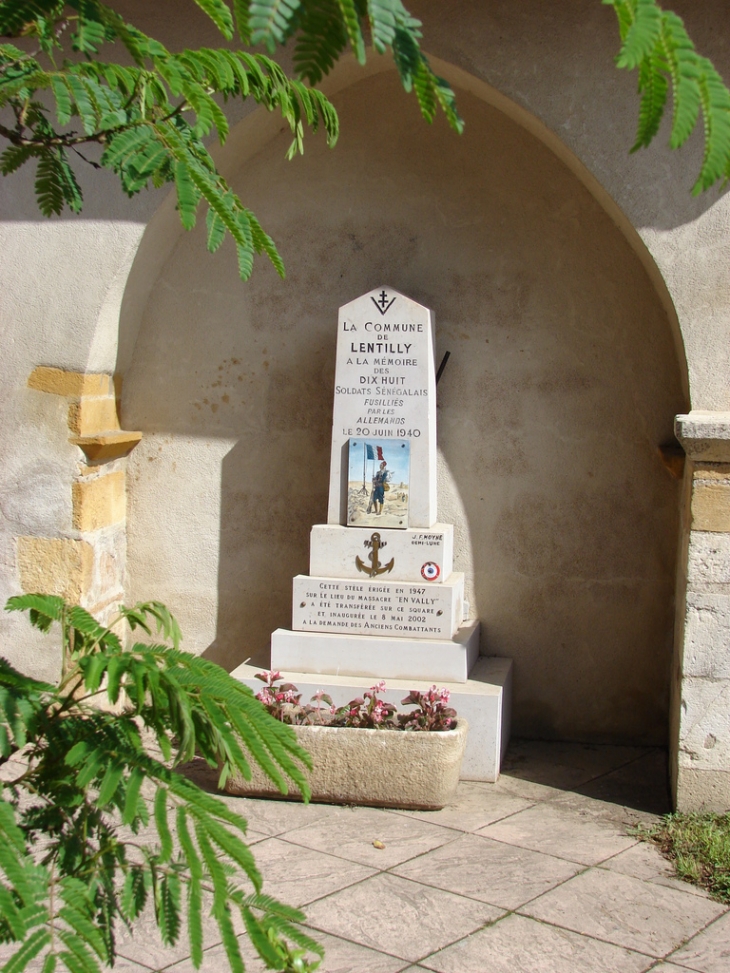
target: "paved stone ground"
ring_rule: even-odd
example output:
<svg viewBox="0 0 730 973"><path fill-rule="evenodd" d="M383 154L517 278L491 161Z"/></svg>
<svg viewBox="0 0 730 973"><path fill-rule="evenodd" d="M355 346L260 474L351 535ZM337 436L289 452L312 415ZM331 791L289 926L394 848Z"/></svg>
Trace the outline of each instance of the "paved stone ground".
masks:
<svg viewBox="0 0 730 973"><path fill-rule="evenodd" d="M496 785L462 782L454 805L437 812L411 812L225 798L250 821L249 837L268 892L305 910L313 934L327 948L322 973L571 973L730 973L730 910L672 876L672 868L655 849L627 833L634 824L651 821L669 809L665 754L657 750L520 742L511 746L503 775ZM124 973L193 973L185 944L173 950L159 946L151 926L120 944L117 967ZM228 963L211 927L212 938L205 954L203 973L225 973ZM257 973L263 968L253 956L245 967Z"/></svg>
<svg viewBox="0 0 730 973"><path fill-rule="evenodd" d="M673 878L671 867L656 850L628 833L634 824L650 821L669 809L665 754L657 750L518 742L511 747L503 774L497 785L462 782L454 805L437 812L405 812L225 797L250 823L249 837L268 892L304 910L313 935L327 948L322 973L644 973L730 973L730 911L698 890ZM172 949L161 946L152 923L142 924L133 938L121 936L116 970L126 973L194 973L186 941ZM228 966L215 925L207 922L203 973L226 973ZM247 972L259 973L263 968L242 937ZM210 787L210 775L192 768L191 776Z"/></svg>

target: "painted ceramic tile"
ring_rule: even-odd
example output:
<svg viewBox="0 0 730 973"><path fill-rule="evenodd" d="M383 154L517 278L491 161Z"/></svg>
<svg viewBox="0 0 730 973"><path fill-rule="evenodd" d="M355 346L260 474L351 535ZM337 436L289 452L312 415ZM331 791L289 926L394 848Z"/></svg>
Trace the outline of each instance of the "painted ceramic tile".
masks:
<svg viewBox="0 0 730 973"><path fill-rule="evenodd" d="M357 438L349 438L348 488L348 526L369 527L408 528L410 466L410 441L406 439L373 440Z"/></svg>

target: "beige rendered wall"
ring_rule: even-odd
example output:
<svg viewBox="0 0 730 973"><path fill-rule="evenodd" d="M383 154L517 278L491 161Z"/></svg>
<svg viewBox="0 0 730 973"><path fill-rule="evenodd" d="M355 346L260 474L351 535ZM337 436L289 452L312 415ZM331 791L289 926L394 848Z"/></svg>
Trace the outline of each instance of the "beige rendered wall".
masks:
<svg viewBox="0 0 730 973"><path fill-rule="evenodd" d="M150 295L124 385L123 421L146 435L130 461L129 592L135 599L162 590L194 644L230 669L248 657L266 663L270 631L290 623L291 577L307 570L308 528L325 519L337 306L383 282L435 309L438 354L452 353L439 389L440 517L457 525L457 569L467 571L472 612L484 621L484 651L515 658L516 732L567 738L661 742L665 740L679 490L658 449L672 438L672 417L686 405L668 317L637 256L591 195L550 151L506 116L465 91L459 97L469 128L460 140L442 123L426 129L389 72L361 82L335 96L344 131L335 153L314 141L296 166L284 162L286 135L274 139L232 180L287 254L288 278L283 283L264 265L245 288L237 283L232 255L205 256L202 230L180 238Z"/></svg>
<svg viewBox="0 0 730 973"><path fill-rule="evenodd" d="M231 253L209 258L198 240L180 235L169 199L148 226L128 282L134 251L163 194L148 194L131 204L113 190L111 176L89 177L85 219L43 221L35 211L27 177L2 181L4 298L2 519L0 533L3 595L20 590L17 536L72 537L71 485L81 454L68 442L67 403L26 387L36 365L128 373L121 423L147 436L132 456L130 596L155 594L182 612L189 648L235 663L261 647L269 628L285 620L290 575L305 567L308 523L324 517L326 439L335 308L375 282L387 281L435 308L440 347L453 351L441 388L442 513L461 523L462 563L474 565L474 608L485 621L487 650L514 653L522 683L518 730L550 734L665 739L673 559L678 535L677 487L659 464L655 446L670 437L673 411L729 408L727 255L730 223L726 196L689 197L702 148L698 140L673 155L662 146L628 157L636 120L635 80L612 67L617 43L613 13L597 1L467 0L454 4L425 0L413 5L426 24L427 48L466 90L489 84L509 99L503 109L543 134L621 226L625 238L553 155L480 100L463 95L469 134L464 140L422 126L412 101L379 78L341 92L345 137L333 155L311 141L305 159L286 166L281 143L271 142L235 182L280 241L290 272L284 286L266 269L247 287L236 282ZM699 46L730 76L728 9L720 0L675 0ZM211 41L199 19L166 16L164 6L131 4L174 44ZM219 158L230 175L266 142L261 119L239 128ZM0 624L3 650L32 667L41 665L37 643L5 617ZM600 679L624 664L630 677L623 696ZM683 344L686 349L692 402L684 399ZM365 97L385 86L388 112ZM351 79L344 69L332 89Z"/></svg>
<svg viewBox="0 0 730 973"><path fill-rule="evenodd" d="M124 489L120 493L118 473L124 475L125 459L113 458L91 463L73 440L82 432L101 434L118 431L112 375L116 369L120 308L129 272L147 223L166 197L165 191L146 193L132 200L123 195L111 175L78 166L86 203L81 217L44 218L38 212L33 193L33 166L0 180L0 592L0 609L11 595L42 587L104 612L123 592L125 557ZM53 679L61 662L55 639L34 634L24 617L0 611L0 653L26 672ZM168 16L167 36L175 43L169 29L188 31L201 43L215 43L215 33L190 3L192 14L185 20ZM61 384L32 379L40 366L70 373ZM80 515L93 492L106 512L103 522ZM158 6L137 2L125 5L135 13L154 17ZM86 386L73 375L90 375Z"/></svg>

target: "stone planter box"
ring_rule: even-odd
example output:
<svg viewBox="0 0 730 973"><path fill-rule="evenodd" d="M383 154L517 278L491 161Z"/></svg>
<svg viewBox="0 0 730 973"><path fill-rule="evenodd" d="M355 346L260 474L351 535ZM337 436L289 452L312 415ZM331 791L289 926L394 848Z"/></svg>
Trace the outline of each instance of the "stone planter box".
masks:
<svg viewBox="0 0 730 973"><path fill-rule="evenodd" d="M413 732L304 725L292 727L302 745L312 756L313 768L309 778L313 801L413 809L439 809L453 798L458 782L468 729L467 721L460 718L455 729L436 732ZM230 794L254 797L274 797L301 800L299 792L293 785L287 795L282 795L257 766L252 766L252 780L246 781L240 777L231 777L224 788Z"/></svg>

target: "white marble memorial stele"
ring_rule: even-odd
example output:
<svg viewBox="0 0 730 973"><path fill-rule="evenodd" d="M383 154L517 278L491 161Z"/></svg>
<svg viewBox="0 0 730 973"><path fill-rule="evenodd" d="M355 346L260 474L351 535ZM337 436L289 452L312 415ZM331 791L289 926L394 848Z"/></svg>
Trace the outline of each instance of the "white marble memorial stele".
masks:
<svg viewBox="0 0 730 973"><path fill-rule="evenodd" d="M327 524L313 526L310 547L310 574L293 579L292 630L279 629L272 635L272 667L333 675L344 672L382 679L409 676L467 681L468 668L478 653L479 625L464 626L464 574L453 573L453 527L436 523L436 390L433 318L430 310L389 287L380 287L339 308ZM399 503L400 485L406 475L399 465L403 453L410 453L408 526L397 530L390 512ZM348 490L359 489L369 512L367 526L348 526ZM376 473L388 472L388 489L375 504ZM354 468L350 459L353 444L359 458ZM358 483L350 482L357 469ZM442 651L445 642L453 651Z"/></svg>
<svg viewBox="0 0 730 973"><path fill-rule="evenodd" d="M359 696L363 679L402 681L402 685L426 689L430 683L449 684L470 726L465 765L468 778L495 780L508 735L511 665L510 660L479 658L480 622L469 618L464 595L464 575L453 571L454 526L437 522L436 457L436 378L432 311L389 287L380 286L339 309L327 523L312 526L309 575L293 578L292 629L278 629L272 634L271 668L283 672L302 689L315 679L335 698L350 690ZM359 493L356 504L367 526L348 526L348 489ZM251 685L254 670L244 664L234 674ZM409 453L409 477L399 459ZM350 446L352 441L356 461L350 466ZM353 500L350 496L349 520L353 521Z"/></svg>
<svg viewBox="0 0 730 973"><path fill-rule="evenodd" d="M360 297L343 307L339 311L331 452L328 524L346 524L348 445L351 436L380 442L387 457L386 447L401 439L410 440L411 476L409 527L431 528L436 520L436 396L434 342L431 311L391 289L381 288Z"/></svg>

